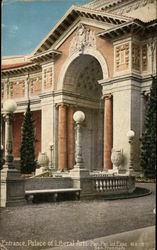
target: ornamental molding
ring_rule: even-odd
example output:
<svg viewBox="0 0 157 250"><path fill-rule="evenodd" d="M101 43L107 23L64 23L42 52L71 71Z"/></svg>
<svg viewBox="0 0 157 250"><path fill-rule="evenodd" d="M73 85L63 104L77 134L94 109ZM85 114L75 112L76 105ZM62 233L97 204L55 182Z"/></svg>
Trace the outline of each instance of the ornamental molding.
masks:
<svg viewBox="0 0 157 250"><path fill-rule="evenodd" d="M127 4L126 6L121 8L115 9L114 13L119 14L128 13L142 7L146 6L147 4L154 3L154 0L139 0L141 1L136 2L138 1L134 2L128 6Z"/></svg>
<svg viewBox="0 0 157 250"><path fill-rule="evenodd" d="M95 48L96 50L96 39L95 32L91 30L86 28L83 24L80 24L77 29L76 31L76 35L73 38L70 44L69 51L69 56L70 56L76 52L84 53L83 52L84 48L90 47L91 48Z"/></svg>

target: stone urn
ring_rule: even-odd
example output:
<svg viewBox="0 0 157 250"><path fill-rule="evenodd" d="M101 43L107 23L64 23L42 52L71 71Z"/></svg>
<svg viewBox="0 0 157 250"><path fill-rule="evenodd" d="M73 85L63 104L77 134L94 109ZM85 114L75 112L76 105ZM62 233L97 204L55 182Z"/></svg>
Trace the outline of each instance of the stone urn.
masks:
<svg viewBox="0 0 157 250"><path fill-rule="evenodd" d="M38 160L37 160L39 168L43 171L42 172L46 170L47 170L49 162L49 159L46 153L45 152L41 153L41 151L38 156Z"/></svg>
<svg viewBox="0 0 157 250"><path fill-rule="evenodd" d="M123 155L122 150L118 150L112 149L111 157L111 161L113 164L114 168L118 169L119 171L120 166L122 163L123 159Z"/></svg>

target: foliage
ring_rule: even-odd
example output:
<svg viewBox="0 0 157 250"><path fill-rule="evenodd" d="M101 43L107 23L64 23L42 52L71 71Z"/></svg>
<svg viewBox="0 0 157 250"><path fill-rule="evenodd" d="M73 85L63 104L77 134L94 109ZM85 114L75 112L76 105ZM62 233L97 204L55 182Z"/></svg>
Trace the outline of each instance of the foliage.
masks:
<svg viewBox="0 0 157 250"><path fill-rule="evenodd" d="M20 150L21 162L20 160L21 169L21 173L26 174L30 174L35 171L36 167L35 152L35 143L34 126L34 122L32 118L32 114L30 108L30 102L29 100L28 104L21 130L22 137Z"/></svg>
<svg viewBox="0 0 157 250"><path fill-rule="evenodd" d="M156 149L157 137L156 124L157 100L157 77L153 77L152 82L152 84L149 97L146 105L145 122L145 129L142 135L141 144L141 166L143 170L144 176L145 177L150 179L154 179L156 176Z"/></svg>

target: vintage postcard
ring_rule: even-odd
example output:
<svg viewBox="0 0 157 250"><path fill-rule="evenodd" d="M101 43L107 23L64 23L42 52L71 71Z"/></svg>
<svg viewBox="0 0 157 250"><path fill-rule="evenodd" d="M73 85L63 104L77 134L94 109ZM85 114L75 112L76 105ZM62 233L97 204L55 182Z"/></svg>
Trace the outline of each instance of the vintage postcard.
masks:
<svg viewBox="0 0 157 250"><path fill-rule="evenodd" d="M156 97L157 78L156 74L157 58L157 0L22 0L2 0L2 26L1 89L1 115L0 200L0 250L64 250L68 249L79 250L155 250L156 182Z"/></svg>

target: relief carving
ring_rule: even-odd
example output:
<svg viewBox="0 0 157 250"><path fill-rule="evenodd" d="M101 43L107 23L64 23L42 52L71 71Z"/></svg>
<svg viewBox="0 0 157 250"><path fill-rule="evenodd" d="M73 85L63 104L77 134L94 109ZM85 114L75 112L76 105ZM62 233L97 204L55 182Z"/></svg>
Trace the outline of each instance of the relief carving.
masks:
<svg viewBox="0 0 157 250"><path fill-rule="evenodd" d="M10 97L13 98L13 88L14 82L10 82L10 86L9 90L10 94Z"/></svg>
<svg viewBox="0 0 157 250"><path fill-rule="evenodd" d="M115 11L115 13L120 14L124 13L128 13L132 11L136 10L141 7L143 7L150 3L154 3L154 0L141 0L136 3L130 4L130 5L123 8L120 8Z"/></svg>
<svg viewBox="0 0 157 250"><path fill-rule="evenodd" d="M4 96L4 83L6 82L2 81L1 84L1 97L3 100Z"/></svg>
<svg viewBox="0 0 157 250"><path fill-rule="evenodd" d="M147 69L147 45L146 44L142 46L142 71L146 71Z"/></svg>
<svg viewBox="0 0 157 250"><path fill-rule="evenodd" d="M70 44L69 51L69 55L71 55L77 51L83 52L83 49L86 47L92 47L96 48L96 41L95 32L89 29L87 29L81 24L80 24L76 32L76 34L73 38Z"/></svg>
<svg viewBox="0 0 157 250"><path fill-rule="evenodd" d="M18 81L11 81L10 83L9 90L11 99L12 98L17 98L24 97L25 93L25 82L24 80L20 80Z"/></svg>
<svg viewBox="0 0 157 250"><path fill-rule="evenodd" d="M53 77L52 71L52 67L51 67L44 69L44 76L43 74L44 82L44 89L48 89L52 87L52 75Z"/></svg>
<svg viewBox="0 0 157 250"><path fill-rule="evenodd" d="M30 91L31 95L36 95L40 93L41 93L42 80L41 76L39 77L35 77L31 79L30 80Z"/></svg>
<svg viewBox="0 0 157 250"><path fill-rule="evenodd" d="M127 70L129 65L129 43L125 43L125 44L117 46L116 49L115 55L115 59L116 71L118 71Z"/></svg>
<svg viewBox="0 0 157 250"><path fill-rule="evenodd" d="M133 42L132 47L132 65L133 69L138 70L140 70L140 46L138 44L134 44Z"/></svg>

